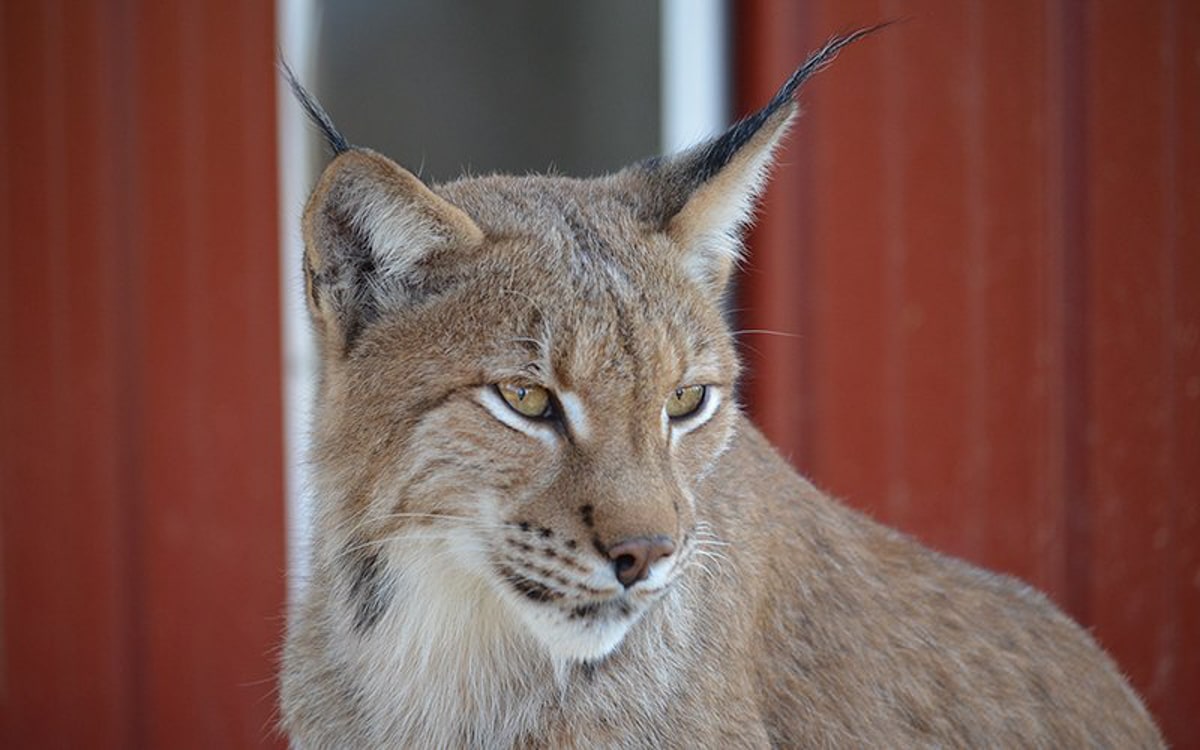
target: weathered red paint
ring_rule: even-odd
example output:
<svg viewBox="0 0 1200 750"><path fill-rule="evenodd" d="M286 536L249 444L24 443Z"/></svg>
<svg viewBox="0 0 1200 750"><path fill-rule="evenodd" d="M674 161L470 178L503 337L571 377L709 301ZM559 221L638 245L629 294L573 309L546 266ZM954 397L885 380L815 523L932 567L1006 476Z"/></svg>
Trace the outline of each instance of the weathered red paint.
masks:
<svg viewBox="0 0 1200 750"><path fill-rule="evenodd" d="M1087 445L1090 456L1085 497L1090 520L1093 573L1088 583L1089 610L1099 638L1111 648L1163 718L1189 724L1192 734L1174 739L1179 746L1200 742L1194 711L1200 704L1200 671L1186 671L1187 654L1200 645L1200 630L1182 628L1186 620L1194 621L1200 595L1200 566L1177 566L1175 559L1196 557L1197 468L1200 446L1195 440L1196 406L1187 401L1187 382L1200 389L1196 352L1200 322L1193 299L1200 290L1194 259L1200 248L1196 235L1186 236L1180 226L1198 215L1196 145L1200 125L1195 109L1200 11L1193 3L1158 2L1138 5L1109 2L1089 5L1086 15L1087 48L1086 150L1087 179L1086 232L1088 243L1086 366L1089 375ZM1190 425L1193 439L1189 451L1183 439Z"/></svg>
<svg viewBox="0 0 1200 750"><path fill-rule="evenodd" d="M282 627L284 581L279 312L276 226L273 9L270 3L114 3L5 3L0 9L0 239L0 464L3 645L0 655L0 745L7 747L242 747L281 744L273 735L275 650Z"/></svg>
<svg viewBox="0 0 1200 750"><path fill-rule="evenodd" d="M767 195L737 305L744 328L782 330L793 337L744 336L751 373L744 393L752 415L804 472L848 501L946 551L1021 577L1046 590L1096 634L1146 697L1174 746L1200 746L1200 727L1191 715L1200 703L1200 480L1200 296L1197 91L1200 5L1176 2L839 2L741 2L737 7L740 109L757 107L804 54L833 32L892 18L904 21L853 47L801 94L805 109Z"/></svg>

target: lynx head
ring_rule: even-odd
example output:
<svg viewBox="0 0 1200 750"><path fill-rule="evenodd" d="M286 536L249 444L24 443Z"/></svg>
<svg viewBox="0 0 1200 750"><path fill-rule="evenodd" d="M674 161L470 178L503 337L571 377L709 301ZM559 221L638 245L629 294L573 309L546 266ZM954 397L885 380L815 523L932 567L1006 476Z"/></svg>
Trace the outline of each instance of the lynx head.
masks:
<svg viewBox="0 0 1200 750"><path fill-rule="evenodd" d="M496 634L515 632L559 660L596 660L610 653L640 616L685 573L706 533L698 490L730 439L737 413L733 390L739 367L720 301L740 251L739 234L762 187L772 153L796 113L795 88L860 33L835 40L804 63L767 106L714 139L677 155L639 163L611 176L586 180L539 176L471 178L433 187L372 150L350 147L302 90L297 92L337 153L319 180L304 216L306 290L322 362L315 440L319 544L344 602L347 626L364 635L393 609L416 606L411 596L454 597L448 629L470 617L494 620Z"/></svg>

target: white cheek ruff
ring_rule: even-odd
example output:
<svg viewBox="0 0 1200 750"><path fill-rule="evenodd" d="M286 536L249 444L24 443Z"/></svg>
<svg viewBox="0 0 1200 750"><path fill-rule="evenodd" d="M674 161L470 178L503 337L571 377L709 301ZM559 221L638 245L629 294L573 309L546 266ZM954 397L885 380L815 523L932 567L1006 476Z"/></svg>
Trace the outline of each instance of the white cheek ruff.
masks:
<svg viewBox="0 0 1200 750"><path fill-rule="evenodd" d="M523 417L512 410L492 386L482 386L476 395L480 403L500 422L531 437L541 441L550 447L556 447L559 443L559 435L553 427L546 423L542 423Z"/></svg>
<svg viewBox="0 0 1200 750"><path fill-rule="evenodd" d="M721 392L713 386L707 386L704 399L699 411L685 418L678 420L671 420L667 418L670 431L672 447L676 444L679 437L705 424L713 415L719 406L722 399ZM662 414L666 417L665 405Z"/></svg>

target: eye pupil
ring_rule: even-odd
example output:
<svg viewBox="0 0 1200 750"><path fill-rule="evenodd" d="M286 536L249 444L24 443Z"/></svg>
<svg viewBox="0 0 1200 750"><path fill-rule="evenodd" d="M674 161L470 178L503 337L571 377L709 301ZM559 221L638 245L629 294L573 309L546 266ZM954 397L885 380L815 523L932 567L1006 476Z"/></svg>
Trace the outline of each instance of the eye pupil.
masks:
<svg viewBox="0 0 1200 750"><path fill-rule="evenodd" d="M686 418L697 412L705 400L707 388L701 384L676 388L667 401L666 408L667 417L678 420Z"/></svg>

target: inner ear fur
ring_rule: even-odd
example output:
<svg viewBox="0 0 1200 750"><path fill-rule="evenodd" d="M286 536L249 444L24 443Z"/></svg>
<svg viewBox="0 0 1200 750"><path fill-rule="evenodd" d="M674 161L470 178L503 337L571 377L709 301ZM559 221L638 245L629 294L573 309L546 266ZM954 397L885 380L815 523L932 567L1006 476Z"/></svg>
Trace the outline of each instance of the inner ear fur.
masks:
<svg viewBox="0 0 1200 750"><path fill-rule="evenodd" d="M464 212L433 192L418 178L386 157L366 149L351 149L337 156L324 170L306 207L303 222L305 249L305 280L309 310L326 348L347 353L363 330L387 309L417 301L428 292L428 262L449 250L470 250L483 242L483 232Z"/></svg>

